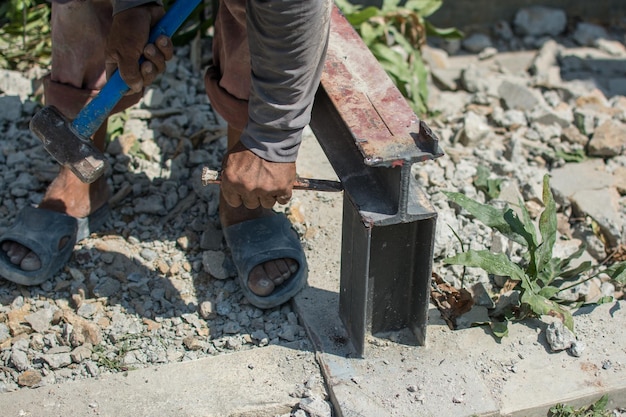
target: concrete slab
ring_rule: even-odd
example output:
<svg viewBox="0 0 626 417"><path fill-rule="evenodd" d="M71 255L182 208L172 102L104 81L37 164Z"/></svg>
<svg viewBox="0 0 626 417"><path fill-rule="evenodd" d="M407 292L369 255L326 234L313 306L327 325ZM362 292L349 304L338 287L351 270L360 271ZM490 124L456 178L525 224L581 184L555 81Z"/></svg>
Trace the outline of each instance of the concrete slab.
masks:
<svg viewBox="0 0 626 417"><path fill-rule="evenodd" d="M294 197L300 200L309 226L307 253L310 268L309 286L293 300L316 351L304 345L270 346L199 360L103 376L99 378L1 394L0 407L3 416L55 416L76 417L90 415L125 417L146 416L268 417L288 413L300 400L289 395L312 378L325 379L336 417L422 416L453 417L486 416L545 417L550 406L562 401L575 406L589 404L605 393L609 395L611 407L626 407L626 301L604 305L582 312L575 317L577 333L588 347L578 359L565 352L551 353L545 342L544 323L537 321L512 324L509 337L498 342L482 327L452 332L440 318L438 310L431 306L426 346L416 346L410 334L398 332L368 339L367 358L352 358L352 350L338 315L341 218L342 195L295 192ZM308 135L303 144L303 153L308 159L298 166L300 175L332 178L333 174L315 140Z"/></svg>
<svg viewBox="0 0 626 417"><path fill-rule="evenodd" d="M299 402L299 398L290 396L299 389L311 378L319 377L319 369L315 361L314 353L301 346L269 346L265 348L249 350L220 356L103 376L97 379L71 382L29 390L22 390L0 395L1 415L8 417L27 416L49 416L82 417L92 415L118 417L159 416L194 417L270 417L287 413Z"/></svg>
<svg viewBox="0 0 626 417"><path fill-rule="evenodd" d="M511 324L508 337L497 342L486 329L478 327L459 331L451 331L440 317L438 310L431 306L426 346L416 346L410 334L403 332L370 338L365 359L354 358L338 314L340 242L326 238L337 234L327 234L314 243L307 253L310 261L309 287L293 301L317 351L317 358L327 383L337 416L455 416L546 416L549 408L559 402L577 405L588 405L604 394L609 394L611 407L626 407L626 337L622 334L626 325L626 302L622 301L578 312L575 319L578 337L588 346L579 359L564 352L552 353L544 340L546 323L538 320ZM324 206L306 215L310 223L341 228L341 195L326 195ZM319 197L309 193L298 195L305 207L320 206ZM303 146L308 155L315 155L315 144L305 139ZM329 175L326 171L318 169L317 175Z"/></svg>
<svg viewBox="0 0 626 417"><path fill-rule="evenodd" d="M578 337L588 346L581 357L577 359L564 351L552 353L545 341L545 323L538 320L511 324L509 336L497 342L485 328L472 328L453 332L441 321L436 307L431 307L426 346L414 346L410 336L401 332L380 338L371 336L365 359L352 358L350 347L337 314L338 288L331 288L334 280L320 278L325 274L312 273L311 286L296 298L295 305L319 352L317 357L339 416L494 416L545 417L550 407L560 402L581 406L590 404L604 394L609 394L611 407L626 407L626 337L622 334L626 324L626 301L604 305L576 317L577 328L583 328Z"/></svg>

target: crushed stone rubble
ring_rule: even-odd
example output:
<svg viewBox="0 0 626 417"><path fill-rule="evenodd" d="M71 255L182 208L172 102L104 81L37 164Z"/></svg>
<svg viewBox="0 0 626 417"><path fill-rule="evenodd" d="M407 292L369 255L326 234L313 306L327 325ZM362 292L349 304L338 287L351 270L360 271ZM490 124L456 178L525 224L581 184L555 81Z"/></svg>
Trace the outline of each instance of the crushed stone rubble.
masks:
<svg viewBox="0 0 626 417"><path fill-rule="evenodd" d="M202 186L199 175L203 166L218 167L225 150L225 122L214 113L206 97L199 70L190 60L190 46L179 47L165 73L148 89L140 103L112 121L110 128L120 134L107 147L111 167L107 175L112 192L112 216L102 231L78 244L70 263L51 280L36 287L23 287L0 281L0 393L139 368L289 342L309 346L304 328L290 306L263 311L248 304L239 289L217 217L218 186ZM492 178L505 179L500 198L515 205L521 197L534 217L541 212L542 178L547 172L558 206L559 226L558 253L567 256L582 242L588 247L583 259L598 263L626 243L626 96L624 27L604 27L582 21L568 28L566 11L544 7L521 9L511 22L496 22L489 34L469 34L463 41L445 42L432 38L422 52L430 71L430 107L434 115L426 121L440 138L445 157L414 165L414 173L438 212L434 268L448 282L459 287L463 268L442 265L441 260L462 250L454 232L471 248L490 248L516 257L515 248L447 201L442 191L459 191L482 202L485 198L472 182L480 165L488 167ZM29 118L39 109L35 79L41 79L42 70L27 74L0 69L0 233L7 229L22 206L37 205L59 168L28 129ZM330 403L322 388L295 390L301 401L293 416L331 416ZM571 299L595 300L605 296L623 297L623 290L607 279L597 279L569 291ZM478 268L466 270L465 283L483 285L486 292L499 290L498 283ZM307 220L299 217L295 228L305 237ZM571 348L574 341L566 338L556 350ZM577 351L583 352L584 340L580 340Z"/></svg>
<svg viewBox="0 0 626 417"><path fill-rule="evenodd" d="M496 22L490 36L474 33L461 41L433 42L423 51L432 75L430 108L435 114L430 122L432 130L439 134L446 157L413 166L415 175L430 196L439 216L435 247L435 268L448 281L459 287L462 267L443 267L438 261L462 250L453 230L473 249L488 248L495 252L503 252L515 259L517 249L481 223L468 216L449 203L442 191L459 191L483 203L486 196L472 183L480 166L488 167L490 177L504 180L498 200L515 205L522 199L533 218L542 212L542 177L549 173L551 188L558 206L559 233L554 255L564 259L584 243L587 248L581 259L601 263L610 255L622 260L625 241L626 194L626 73L623 68L626 51L623 26L608 28L580 21L573 29L567 29L566 13L559 9L532 7L518 11L513 22ZM573 300L582 299L590 302L606 295L620 297L624 294L606 279L594 279L561 295ZM466 282L486 284L490 289L499 282L491 282L484 271L472 268L466 271Z"/></svg>
<svg viewBox="0 0 626 417"><path fill-rule="evenodd" d="M247 303L234 279L236 272L226 248L217 213L218 186L203 186L199 180L203 166L219 167L226 147L226 124L213 111L205 94L201 78L191 75L190 47L181 47L160 80L148 89L140 104L110 122L110 129L121 134L108 145L112 216L103 230L80 242L67 266L52 279L37 287L21 287L4 280L0 284L0 393L31 387L39 387L116 372L287 343L311 350L304 328L289 304L263 311ZM28 130L29 117L40 108L27 74L0 70L0 123L3 140L0 144L0 232L7 230L20 208L40 202L48 183L57 175L58 167ZM315 384L304 382L292 392L297 416L331 416L321 411L331 407L321 380ZM290 207L278 208L289 214ZM312 379L320 370L312 370Z"/></svg>

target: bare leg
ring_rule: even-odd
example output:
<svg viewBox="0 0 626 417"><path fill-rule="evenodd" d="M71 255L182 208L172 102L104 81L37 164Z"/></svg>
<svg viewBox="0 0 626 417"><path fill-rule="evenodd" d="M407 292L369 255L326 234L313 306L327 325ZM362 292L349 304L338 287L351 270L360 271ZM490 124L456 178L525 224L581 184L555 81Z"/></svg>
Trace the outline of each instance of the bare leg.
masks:
<svg viewBox="0 0 626 417"><path fill-rule="evenodd" d="M68 214L74 217L85 217L103 205L109 199L109 191L105 179L101 178L91 184L82 183L71 171L62 167L57 177L50 185L39 207ZM15 242L4 241L1 249L6 252L11 262L27 271L39 270L41 263L37 255L28 248ZM103 143L106 135L106 125L93 136L97 142ZM60 241L59 247L63 246L66 242Z"/></svg>
<svg viewBox="0 0 626 417"><path fill-rule="evenodd" d="M249 277L248 284L251 291L260 296L266 296L272 293L275 287L290 278L292 274L297 271L298 265L296 261L288 258L273 260L257 266L251 270ZM236 208L229 206L220 195L220 204L219 208L220 218L223 227L227 227L244 221L262 217L274 215L273 211L269 209L258 208L253 210L246 209L243 205ZM230 126L228 127L228 145L229 149L237 143L242 132Z"/></svg>
<svg viewBox="0 0 626 417"><path fill-rule="evenodd" d="M50 76L44 83L46 104L54 105L68 118L73 118L106 82L104 67L104 46L111 18L111 4L109 0L91 0L62 3L53 2L51 22L52 34L52 67ZM58 176L50 185L39 207L63 213L76 217L85 217L101 207L109 198L109 191L105 179L101 178L91 184L84 184L69 170L61 168ZM19 265L23 270L32 271L41 268L40 259L30 249L15 242L5 241L1 248L15 265ZM94 143L99 149L103 149L106 137L106 122L93 137ZM63 247L65 242L61 241L58 246Z"/></svg>

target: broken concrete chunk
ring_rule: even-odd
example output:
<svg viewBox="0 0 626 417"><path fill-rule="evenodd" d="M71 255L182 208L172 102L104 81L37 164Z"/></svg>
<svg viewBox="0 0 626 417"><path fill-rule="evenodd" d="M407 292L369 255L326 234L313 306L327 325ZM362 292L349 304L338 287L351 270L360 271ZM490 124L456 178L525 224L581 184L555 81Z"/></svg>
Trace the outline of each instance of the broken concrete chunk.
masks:
<svg viewBox="0 0 626 417"><path fill-rule="evenodd" d="M623 154L626 147L626 124L609 118L596 128L594 133L588 145L588 153L591 156L606 157L611 157Z"/></svg>
<svg viewBox="0 0 626 417"><path fill-rule="evenodd" d="M546 331L546 339L552 351L555 352L561 351L567 349L569 349L576 340L576 336L560 321L554 321L547 326Z"/></svg>
<svg viewBox="0 0 626 417"><path fill-rule="evenodd" d="M514 21L515 30L518 34L523 35L535 36L537 37L546 35L551 36L557 36L565 30L567 22L567 17L565 11L559 9L540 6L534 6L520 9L515 16Z"/></svg>

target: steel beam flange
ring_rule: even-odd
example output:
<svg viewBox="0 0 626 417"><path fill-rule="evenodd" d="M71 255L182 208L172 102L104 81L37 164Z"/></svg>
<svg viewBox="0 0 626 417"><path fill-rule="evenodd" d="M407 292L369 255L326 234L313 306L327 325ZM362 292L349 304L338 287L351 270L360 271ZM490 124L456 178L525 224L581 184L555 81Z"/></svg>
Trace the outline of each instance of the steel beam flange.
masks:
<svg viewBox="0 0 626 417"><path fill-rule="evenodd" d="M410 172L413 164L443 156L437 138L424 122L420 121L355 31L335 7L332 15L330 43L321 84L313 107L311 127L344 187L340 292L340 315L357 355L365 356L367 335L409 328L413 333L417 344L425 344L428 303L436 221L436 212Z"/></svg>

